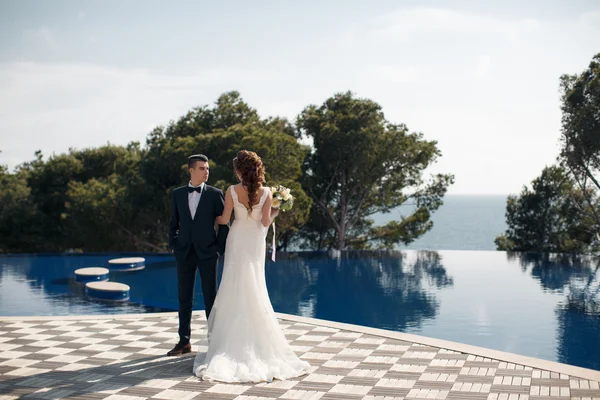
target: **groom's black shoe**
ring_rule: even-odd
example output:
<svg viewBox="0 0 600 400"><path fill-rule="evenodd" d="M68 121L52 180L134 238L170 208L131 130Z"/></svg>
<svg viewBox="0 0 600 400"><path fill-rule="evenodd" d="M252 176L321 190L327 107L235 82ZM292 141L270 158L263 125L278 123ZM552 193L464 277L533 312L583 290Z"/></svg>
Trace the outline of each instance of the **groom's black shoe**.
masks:
<svg viewBox="0 0 600 400"><path fill-rule="evenodd" d="M173 356L185 354L191 352L191 344L189 343L186 344L178 343L172 350L167 353L168 356Z"/></svg>

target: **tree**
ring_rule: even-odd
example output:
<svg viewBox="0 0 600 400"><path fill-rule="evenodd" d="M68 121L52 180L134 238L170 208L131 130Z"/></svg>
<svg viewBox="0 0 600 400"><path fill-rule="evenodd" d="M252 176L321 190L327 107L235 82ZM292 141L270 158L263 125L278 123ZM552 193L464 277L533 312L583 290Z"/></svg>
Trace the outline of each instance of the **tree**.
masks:
<svg viewBox="0 0 600 400"><path fill-rule="evenodd" d="M0 165L0 208L0 253L21 252L34 252L45 251L50 248L47 241L42 240L44 236L43 227L40 223L42 219L42 215L36 204L31 200L29 187L27 185L27 170L19 167L14 174L9 173L6 166Z"/></svg>
<svg viewBox="0 0 600 400"><path fill-rule="evenodd" d="M530 189L524 186L519 196L512 195L507 198L506 215L508 229L505 234L496 238L495 242L498 250L525 252L529 251L555 253L582 253L598 250L599 243L594 233L595 221L589 217L589 213L577 206L586 196L591 199L593 206L597 207L599 203L598 198L594 192L590 191L585 193L577 187L573 179L564 168L557 166L551 166L544 169L541 175L532 181Z"/></svg>
<svg viewBox="0 0 600 400"><path fill-rule="evenodd" d="M560 162L567 168L584 195L581 202L577 203L581 210L589 213L589 217L596 221L596 234L600 235L600 210L587 195L590 187L600 191L600 53L594 56L587 69L578 75L565 75L561 76L562 106L562 122Z"/></svg>
<svg viewBox="0 0 600 400"><path fill-rule="evenodd" d="M109 145L96 148L77 150L72 149L67 153L54 156L45 161L41 152L36 152L36 159L19 167L15 175L7 175L6 180L18 183L14 192L19 194L18 200L12 195L11 207L3 207L3 210L12 210L9 214L13 217L2 226L11 227L18 221L18 228L14 228L14 236L18 237L24 232L29 232L36 237L30 240L25 236L22 240L26 243L32 242L36 245L27 245L31 251L66 251L72 249L87 251L145 251L162 249L157 233L166 229L166 225L161 226L160 211L152 207L152 198L149 194L148 187L139 172L141 153L138 143L133 143L126 147ZM7 251L26 251L24 247L11 242ZM8 231L1 236L10 239Z"/></svg>
<svg viewBox="0 0 600 400"><path fill-rule="evenodd" d="M317 210L312 214L310 225L321 230L307 240L327 241L326 246L339 249L357 248L367 248L373 245L389 248L399 242L408 244L432 228L430 216L442 203L442 199L453 179L452 175L436 175L426 182L422 176L425 169L434 163L441 154L434 141L426 141L421 133L410 133L405 125L387 122L379 105L371 100L355 98L351 92L345 92L331 97L320 107L313 105L306 107L297 120L297 126L301 135L313 140L313 149L305 162L303 186L312 199ZM393 221L384 226L373 227L369 216L381 212L388 212L399 205L413 205L413 212L398 221Z"/></svg>
<svg viewBox="0 0 600 400"><path fill-rule="evenodd" d="M311 205L311 201L298 182L302 173L302 164L308 151L308 147L300 144L295 137L296 132L292 125L284 118L273 118L261 119L257 112L242 100L238 92L223 93L212 108L207 106L199 107L187 113L175 122L171 121L167 127L158 127L148 136L146 152L141 167L143 177L154 189L156 198L168 206L170 191L188 180L187 158L190 154L201 153L208 155L211 170L209 180L211 184L224 190L230 185L238 183L233 171L232 160L240 149L255 151L263 160L266 166L266 179L269 186L281 184L291 188L296 199L293 210L280 214L277 218L277 242L279 248L286 248L293 234L306 222Z"/></svg>
<svg viewBox="0 0 600 400"><path fill-rule="evenodd" d="M35 151L36 159L22 165L22 169L25 173L27 185L30 193L30 200L39 209L39 218L37 225L42 233L39 239L41 243L38 251L63 251L70 248L69 243L70 239L69 232L65 227L63 218L68 200L68 188L71 181L81 179L82 167L81 161L71 154L60 154L45 160L41 151Z"/></svg>
<svg viewBox="0 0 600 400"><path fill-rule="evenodd" d="M9 173L5 166L0 166L0 183L3 189L0 193L0 252L15 252L66 251L72 249L84 251L167 251L167 227L172 189L186 183L188 178L187 157L194 153L206 153L211 159L211 172L210 183L222 189L237 182L232 170L232 160L238 151L244 148L256 151L267 165L267 185L283 184L292 188L296 198L295 207L291 212L282 213L277 219L277 240L280 248L285 248L292 234L306 222L312 201L304 192L299 182L308 147L300 144L295 136L297 132L289 121L279 117L261 119L257 112L242 100L238 92L228 92L219 97L214 107L202 106L188 112L176 121L172 121L165 127L159 126L149 134L144 149L136 141L124 146L109 145L81 150L70 149L68 153L55 155L47 159L38 151L34 160L18 167L15 173Z"/></svg>
<svg viewBox="0 0 600 400"><path fill-rule="evenodd" d="M159 251L166 249L166 243L163 239L163 233L167 228L167 221L163 216L162 204L158 207L153 196L153 191L140 174L140 164L142 153L137 142L125 147L109 145L71 153L82 163L82 172L78 178L68 182L67 199L63 216L64 224L69 235L69 245L88 251Z"/></svg>

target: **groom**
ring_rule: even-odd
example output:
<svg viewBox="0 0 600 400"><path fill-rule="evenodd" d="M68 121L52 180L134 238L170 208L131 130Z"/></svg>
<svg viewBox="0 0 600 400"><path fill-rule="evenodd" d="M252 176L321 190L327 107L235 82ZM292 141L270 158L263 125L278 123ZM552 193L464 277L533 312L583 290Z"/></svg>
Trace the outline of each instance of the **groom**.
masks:
<svg viewBox="0 0 600 400"><path fill-rule="evenodd" d="M179 342L167 355L178 355L190 352L191 321L195 281L197 268L200 273L206 316L208 320L217 292L217 282L218 256L224 254L226 239L229 229L228 225L218 225L218 234L215 229L215 218L222 214L224 207L224 194L221 190L206 184L209 176L209 166L207 157L200 154L189 156L188 161L188 167L190 175L190 180L187 186L183 186L173 190L171 204L171 217L169 227L169 248L175 256L177 267L178 293L179 303Z"/></svg>

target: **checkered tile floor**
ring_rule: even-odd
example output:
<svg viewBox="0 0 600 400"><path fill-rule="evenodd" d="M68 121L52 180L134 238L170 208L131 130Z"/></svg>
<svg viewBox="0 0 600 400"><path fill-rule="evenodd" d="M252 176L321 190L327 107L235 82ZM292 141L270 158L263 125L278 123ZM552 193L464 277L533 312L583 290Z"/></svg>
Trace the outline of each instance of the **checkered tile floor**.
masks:
<svg viewBox="0 0 600 400"><path fill-rule="evenodd" d="M176 342L177 318L173 315L168 317L137 316L130 319L104 317L96 319L63 320L59 319L20 322L0 320L0 399L24 398L29 399L120 399L124 400L159 399L369 399L484 399L488 400L581 399L600 399L600 383L566 375L438 348L431 347L384 337L285 320L279 322L295 351L313 366L311 373L292 380L258 384L225 384L204 382L192 375L194 353L180 357L165 357L166 353ZM198 314L193 320L193 333L197 342L193 352L206 350L206 320Z"/></svg>

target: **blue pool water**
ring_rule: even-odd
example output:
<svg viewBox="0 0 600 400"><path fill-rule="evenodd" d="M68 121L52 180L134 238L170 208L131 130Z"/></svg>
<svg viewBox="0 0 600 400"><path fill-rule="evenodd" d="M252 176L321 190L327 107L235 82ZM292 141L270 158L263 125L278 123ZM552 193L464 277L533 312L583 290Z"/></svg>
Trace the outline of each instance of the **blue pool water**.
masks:
<svg viewBox="0 0 600 400"><path fill-rule="evenodd" d="M277 263L267 262L266 273L270 296L276 311L280 312L412 333L541 358L600 370L600 260L591 258L575 259L567 257L526 254L513 255L495 251L422 251L409 250L400 252L348 252L339 259L329 257L324 253L297 253L279 254ZM102 254L98 255L0 256L0 315L68 315L173 311L177 309L177 288L174 258L170 255L134 254L146 258L146 268L140 271L110 273L110 279L131 285L130 301L119 304L87 299L81 285L74 282L73 271L78 268L92 266L108 266L108 260L126 254ZM195 309L203 309L200 285L196 284Z"/></svg>

